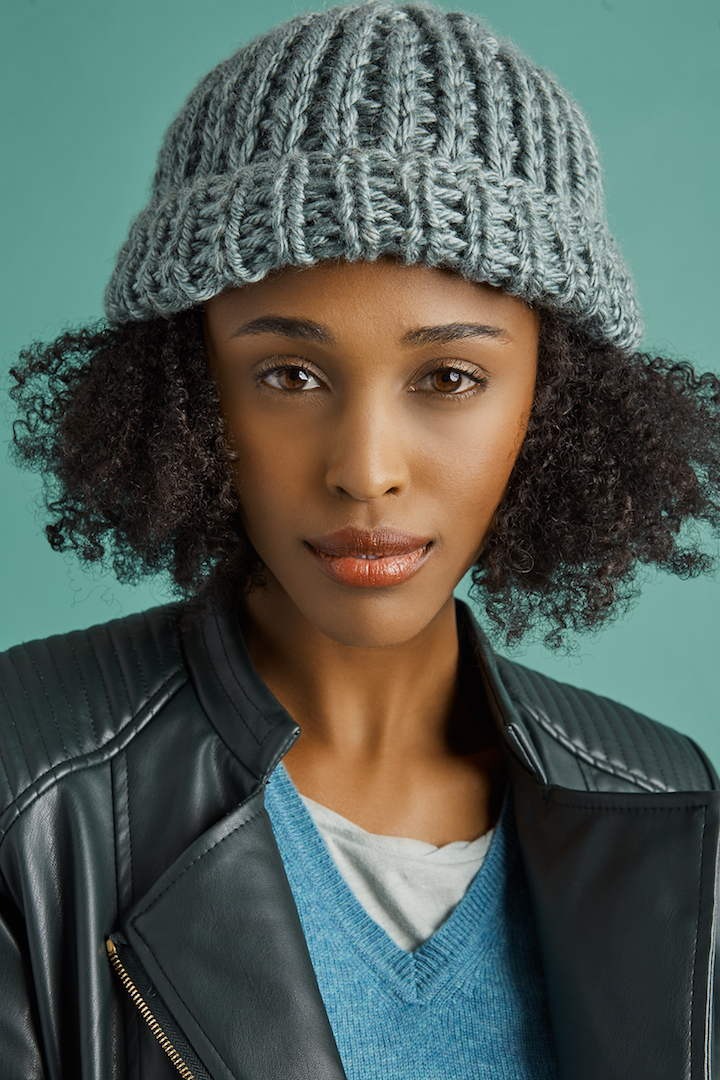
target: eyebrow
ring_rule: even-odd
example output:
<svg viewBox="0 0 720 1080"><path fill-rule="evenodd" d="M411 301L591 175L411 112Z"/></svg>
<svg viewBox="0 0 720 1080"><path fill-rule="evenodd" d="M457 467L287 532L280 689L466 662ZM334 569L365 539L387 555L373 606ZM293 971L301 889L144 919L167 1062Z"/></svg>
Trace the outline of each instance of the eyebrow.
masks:
<svg viewBox="0 0 720 1080"><path fill-rule="evenodd" d="M274 333L290 338L330 345L336 344L336 339L329 329L320 324L306 319L273 315L264 315L244 323L231 334L231 338L247 335L257 335L265 333ZM407 347L446 344L469 337L488 337L502 340L507 337L506 331L496 326L472 323L453 323L444 325L419 327L406 332L401 339L401 344Z"/></svg>
<svg viewBox="0 0 720 1080"><path fill-rule="evenodd" d="M266 315L254 319L243 324L232 333L231 338L246 335L256 335L266 333L274 333L290 338L304 340L322 344L335 344L335 339L331 332L320 324L305 319L272 315Z"/></svg>
<svg viewBox="0 0 720 1080"><path fill-rule="evenodd" d="M491 325L470 323L454 323L445 325L421 327L408 331L402 338L402 344L409 346L418 346L438 344L444 344L470 337L507 338L506 330Z"/></svg>

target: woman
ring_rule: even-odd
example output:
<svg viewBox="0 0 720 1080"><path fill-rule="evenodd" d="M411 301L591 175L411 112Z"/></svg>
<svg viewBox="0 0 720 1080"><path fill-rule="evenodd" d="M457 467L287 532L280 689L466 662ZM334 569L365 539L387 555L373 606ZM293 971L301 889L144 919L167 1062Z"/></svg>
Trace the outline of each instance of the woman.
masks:
<svg viewBox="0 0 720 1080"><path fill-rule="evenodd" d="M542 620L549 640L600 624L628 594L638 564L696 573L708 559L678 536L689 522L719 523L718 379L636 352L642 329L628 274L605 226L597 153L580 112L551 78L464 15L376 2L300 16L238 52L204 79L167 132L149 205L132 227L105 296L108 324L26 350L16 371L17 456L52 476L50 543L92 561L110 554L121 577L166 568L187 600L83 632L18 647L2 657L2 968L7 987L0 1031L4 1077L308 1077L670 1078L712 1076L714 910L719 811L716 773L691 741L622 707L499 659L452 590L469 569L497 634L511 642Z"/></svg>

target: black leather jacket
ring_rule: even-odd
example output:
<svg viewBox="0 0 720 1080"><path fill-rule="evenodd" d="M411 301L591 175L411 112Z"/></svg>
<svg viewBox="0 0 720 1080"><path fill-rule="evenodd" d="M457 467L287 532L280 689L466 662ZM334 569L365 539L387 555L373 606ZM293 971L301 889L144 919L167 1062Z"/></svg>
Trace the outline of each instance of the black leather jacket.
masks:
<svg viewBox="0 0 720 1080"><path fill-rule="evenodd" d="M0 1076L5 1080L169 1080L180 1075L219 1080L340 1080L344 1077L263 801L264 780L298 735L298 727L267 689L250 662L235 617L210 612L181 633L177 605L17 648L0 657L0 980ZM711 1075L716 883L720 796L715 772L690 740L621 706L494 657L481 638L475 664L500 732L514 796L519 835L539 933L561 1080L703 1080ZM458 616L465 644L477 633L461 605ZM116 950L113 971L104 942L112 933Z"/></svg>

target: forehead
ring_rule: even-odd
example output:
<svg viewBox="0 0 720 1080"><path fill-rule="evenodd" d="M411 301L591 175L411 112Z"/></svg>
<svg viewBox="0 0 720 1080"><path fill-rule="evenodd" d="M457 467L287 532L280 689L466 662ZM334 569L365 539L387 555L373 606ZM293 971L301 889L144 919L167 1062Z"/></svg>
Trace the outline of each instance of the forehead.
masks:
<svg viewBox="0 0 720 1080"><path fill-rule="evenodd" d="M487 284L472 283L450 270L422 265L408 265L387 258L371 262L325 262L306 268L286 268L250 285L230 289L208 301L205 311L211 328L222 334L235 331L240 324L259 319L268 314L300 318L328 331L330 338L352 332L375 330L396 337L404 337L415 327L464 322L484 323L512 334L521 327L537 326L537 313L523 301Z"/></svg>

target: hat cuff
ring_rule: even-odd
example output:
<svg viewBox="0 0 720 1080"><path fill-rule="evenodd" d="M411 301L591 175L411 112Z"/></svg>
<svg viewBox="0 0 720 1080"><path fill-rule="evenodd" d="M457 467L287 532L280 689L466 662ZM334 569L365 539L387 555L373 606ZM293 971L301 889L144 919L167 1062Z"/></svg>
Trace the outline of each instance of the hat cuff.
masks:
<svg viewBox="0 0 720 1080"><path fill-rule="evenodd" d="M171 314L199 304L228 288L257 281L281 266L309 266L324 260L371 260L391 255L406 263L450 268L470 280L492 284L526 300L564 312L596 334L630 350L638 346L642 337L642 322L629 273L605 224L603 204L590 205L585 191L581 207L568 194L548 192L514 175L503 175L476 158L445 158L417 153L393 154L376 148L349 149L334 155L317 151L256 160L235 172L206 177L166 191L160 190L134 222L105 293L105 312L111 324Z"/></svg>

